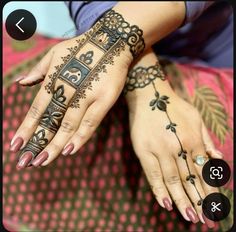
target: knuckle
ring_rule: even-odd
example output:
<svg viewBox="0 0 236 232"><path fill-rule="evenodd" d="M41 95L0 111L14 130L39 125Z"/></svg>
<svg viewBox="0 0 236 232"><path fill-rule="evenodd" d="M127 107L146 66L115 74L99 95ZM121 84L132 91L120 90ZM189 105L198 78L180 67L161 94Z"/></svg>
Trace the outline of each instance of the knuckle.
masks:
<svg viewBox="0 0 236 232"><path fill-rule="evenodd" d="M158 198L161 194L161 193L165 192L165 190L164 185L160 184L156 184L156 183L152 185L151 184L151 188L154 195Z"/></svg>
<svg viewBox="0 0 236 232"><path fill-rule="evenodd" d="M181 182L180 177L177 175L172 175L168 177L167 177L165 181L166 185L174 185L182 183Z"/></svg>
<svg viewBox="0 0 236 232"><path fill-rule="evenodd" d="M61 150L61 146L60 145L53 142L52 141L49 145L51 150L55 152L56 151L57 151Z"/></svg>
<svg viewBox="0 0 236 232"><path fill-rule="evenodd" d="M71 133L75 131L75 126L69 121L62 121L60 128L62 132L69 133Z"/></svg>
<svg viewBox="0 0 236 232"><path fill-rule="evenodd" d="M41 114L38 108L39 107L37 107L34 105L32 105L29 110L28 112L28 116L32 118L33 119L39 120L41 118Z"/></svg>
<svg viewBox="0 0 236 232"><path fill-rule="evenodd" d="M184 207L187 203L185 198L184 197L178 198L173 197L173 199L176 205L180 205L178 206Z"/></svg>
<svg viewBox="0 0 236 232"><path fill-rule="evenodd" d="M82 131L77 131L75 135L79 140L84 140L86 137L85 133L81 132Z"/></svg>
<svg viewBox="0 0 236 232"><path fill-rule="evenodd" d="M154 181L162 181L162 176L160 172L161 171L156 171L158 170L154 171L151 171L149 175L150 175L150 178Z"/></svg>
<svg viewBox="0 0 236 232"><path fill-rule="evenodd" d="M95 120L94 120L90 118L86 118L88 119L84 119L81 124L86 127L92 128L95 127Z"/></svg>

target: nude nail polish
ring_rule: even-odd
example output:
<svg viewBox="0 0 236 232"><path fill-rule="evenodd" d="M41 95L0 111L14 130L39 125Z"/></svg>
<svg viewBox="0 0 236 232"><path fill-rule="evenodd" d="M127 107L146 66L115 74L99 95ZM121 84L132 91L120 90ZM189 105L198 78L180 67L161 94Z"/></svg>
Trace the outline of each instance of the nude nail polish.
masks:
<svg viewBox="0 0 236 232"><path fill-rule="evenodd" d="M67 145L62 152L63 155L65 156L71 153L74 148L74 146L71 142L71 144Z"/></svg>
<svg viewBox="0 0 236 232"><path fill-rule="evenodd" d="M15 81L16 82L18 82L25 78L25 76L20 76L16 78Z"/></svg>
<svg viewBox="0 0 236 232"><path fill-rule="evenodd" d="M24 168L29 164L33 157L33 154L32 153L28 151L29 152L24 153L20 158L20 159L17 164L17 168L20 169Z"/></svg>
<svg viewBox="0 0 236 232"><path fill-rule="evenodd" d="M18 152L20 149L24 141L23 140L21 137L17 137L13 142L10 148L10 151L14 152Z"/></svg>
<svg viewBox="0 0 236 232"><path fill-rule="evenodd" d="M168 198L164 198L163 201L163 203L165 207L168 211L171 211L173 208L171 203L169 199Z"/></svg>
<svg viewBox="0 0 236 232"><path fill-rule="evenodd" d="M186 213L189 219L194 223L195 223L199 222L199 218L198 217L191 207L187 207L189 208L186 208Z"/></svg>
<svg viewBox="0 0 236 232"><path fill-rule="evenodd" d="M214 228L215 224L214 222L207 218L204 214L204 212L202 215L204 219L206 225L210 228Z"/></svg>
<svg viewBox="0 0 236 232"><path fill-rule="evenodd" d="M45 151L41 153L32 161L32 165L36 167L40 166L46 159L47 161L48 155L49 157L48 152Z"/></svg>
<svg viewBox="0 0 236 232"><path fill-rule="evenodd" d="M223 153L222 153L218 150L216 150L216 154L221 160L224 156Z"/></svg>

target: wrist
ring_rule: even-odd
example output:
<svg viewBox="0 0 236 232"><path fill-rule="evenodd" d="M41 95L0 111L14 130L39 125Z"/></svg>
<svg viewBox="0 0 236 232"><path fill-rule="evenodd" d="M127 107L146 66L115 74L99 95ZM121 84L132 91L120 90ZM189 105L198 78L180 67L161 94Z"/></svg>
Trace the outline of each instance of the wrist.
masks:
<svg viewBox="0 0 236 232"><path fill-rule="evenodd" d="M110 10L103 15L93 27L100 27L97 33L96 33L99 38L98 37L98 42L100 41L104 43L107 47L112 46L119 40L120 40L124 43L126 48L125 51L126 56L131 60L130 64L133 60L133 59L140 55L143 51L145 47L142 30L137 26L136 25L132 25L124 19L124 17L119 13L113 10Z"/></svg>

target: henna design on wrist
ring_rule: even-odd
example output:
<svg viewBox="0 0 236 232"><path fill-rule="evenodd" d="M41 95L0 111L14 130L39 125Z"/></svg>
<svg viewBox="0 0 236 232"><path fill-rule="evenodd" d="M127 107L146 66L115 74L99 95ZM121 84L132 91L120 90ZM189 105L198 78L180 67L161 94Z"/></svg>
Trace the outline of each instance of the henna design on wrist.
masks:
<svg viewBox="0 0 236 232"><path fill-rule="evenodd" d="M157 90L154 81L158 78L163 81L166 79L163 72L162 73L161 68L158 62L157 62L155 66L151 66L147 68L141 67L140 66L129 71L128 76L124 90L125 95L128 91L132 91L137 88L143 88L148 85L152 84L154 90L154 94L155 98L150 101L149 105L153 111L157 109L161 111L165 112L166 115L169 121L169 123L166 127L166 129L171 131L175 136L180 146L180 150L178 154L178 157L182 158L185 162L188 172L186 179L188 181L193 185L199 197L199 199L197 203L198 206L202 205L203 199L197 188L195 184L195 180L196 176L192 174L189 166L188 159L187 151L184 149L182 144L178 136L176 128L177 124L173 122L172 121L168 113L167 106L170 102L169 101L169 97L165 95L161 96L159 92Z"/></svg>

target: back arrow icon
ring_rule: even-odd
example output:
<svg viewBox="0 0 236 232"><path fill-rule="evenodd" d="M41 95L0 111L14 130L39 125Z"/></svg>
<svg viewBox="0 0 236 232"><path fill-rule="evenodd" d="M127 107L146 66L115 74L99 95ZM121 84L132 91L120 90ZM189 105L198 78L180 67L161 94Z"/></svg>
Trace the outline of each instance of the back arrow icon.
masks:
<svg viewBox="0 0 236 232"><path fill-rule="evenodd" d="M24 30L19 26L20 22L24 20L24 17L23 17L15 24L18 29L24 33Z"/></svg>

